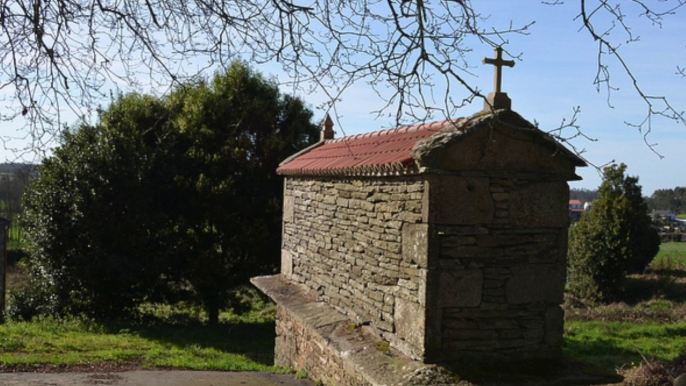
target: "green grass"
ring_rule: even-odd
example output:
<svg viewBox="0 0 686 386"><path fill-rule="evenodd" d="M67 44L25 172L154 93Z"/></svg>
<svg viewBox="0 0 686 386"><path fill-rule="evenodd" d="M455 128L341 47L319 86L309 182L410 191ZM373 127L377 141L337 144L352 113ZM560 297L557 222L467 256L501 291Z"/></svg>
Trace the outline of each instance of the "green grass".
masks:
<svg viewBox="0 0 686 386"><path fill-rule="evenodd" d="M651 268L658 270L661 269L671 269L686 270L686 242L670 242L666 243L661 243L660 250L651 264Z"/></svg>
<svg viewBox="0 0 686 386"><path fill-rule="evenodd" d="M662 243L660 247L660 252L678 252L682 253L686 256L686 243L682 242L668 242L666 243Z"/></svg>
<svg viewBox="0 0 686 386"><path fill-rule="evenodd" d="M220 314L220 324L216 326L203 325L208 318L203 311L183 303L172 305L147 304L141 307L141 322L134 324L99 323L88 319L71 317L62 319L39 318L29 322L21 321L12 321L0 326L0 368L29 369L46 365L66 366L90 364L113 361L120 362L135 361L145 368L168 368L202 370L288 372L289 370L272 366L275 334L275 306L258 295L255 290L244 290L244 295L253 308L240 316L228 310ZM8 277L8 290L12 291L26 285L28 278L19 268L11 267Z"/></svg>
<svg viewBox="0 0 686 386"><path fill-rule="evenodd" d="M274 322L221 324L216 326L197 325L191 326L156 325L146 326L103 324L80 318L57 319L42 318L31 322L10 322L0 327L0 363L2 367L26 369L47 364L61 366L79 365L110 361L137 361L145 368L170 368L203 370L288 372L289 370L273 366Z"/></svg>
<svg viewBox="0 0 686 386"><path fill-rule="evenodd" d="M667 364L686 352L686 243L663 243L658 254L650 266L650 270L644 274L630 276L627 282L627 293L622 301L606 305L577 303L568 298L565 305L566 317L563 349L566 354L611 369L628 369L639 365L643 360L658 361Z"/></svg>
<svg viewBox="0 0 686 386"><path fill-rule="evenodd" d="M135 361L145 368L166 368L235 371L253 370L283 372L289 370L273 367L274 321L274 306L247 290L246 295L252 303L252 310L242 316L224 311L220 316L221 325L213 327L201 324L207 319L204 312L187 304L166 305L148 304L141 308L145 320L150 323L132 325L106 324L75 318L60 320L45 318L30 322L11 322L0 327L0 367L28 369L46 364L64 366L111 361ZM563 349L566 354L610 369L629 368L638 365L644 358L668 363L686 351L686 243L664 243L651 266L652 272L631 277L630 284L636 288L632 293L643 293L645 296L634 296L624 301L608 305L566 305L566 319ZM10 290L26 283L20 271L10 271L8 286Z"/></svg>
<svg viewBox="0 0 686 386"><path fill-rule="evenodd" d="M595 321L577 321L566 323L563 349L566 354L594 363L607 368L614 369L639 364L643 358L665 362L672 361L686 350L686 323L662 323L657 321L646 323Z"/></svg>
<svg viewBox="0 0 686 386"><path fill-rule="evenodd" d="M677 217L679 219L686 219L686 214L678 214Z"/></svg>

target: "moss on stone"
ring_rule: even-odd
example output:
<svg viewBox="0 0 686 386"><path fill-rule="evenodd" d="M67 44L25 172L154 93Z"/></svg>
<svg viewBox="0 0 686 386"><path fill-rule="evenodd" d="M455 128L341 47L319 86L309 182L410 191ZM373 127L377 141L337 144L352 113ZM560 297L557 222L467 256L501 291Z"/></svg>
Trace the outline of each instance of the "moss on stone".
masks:
<svg viewBox="0 0 686 386"><path fill-rule="evenodd" d="M377 351L384 352L388 352L390 351L390 347L389 342L383 341L376 341L378 342L374 342L374 347L375 347Z"/></svg>

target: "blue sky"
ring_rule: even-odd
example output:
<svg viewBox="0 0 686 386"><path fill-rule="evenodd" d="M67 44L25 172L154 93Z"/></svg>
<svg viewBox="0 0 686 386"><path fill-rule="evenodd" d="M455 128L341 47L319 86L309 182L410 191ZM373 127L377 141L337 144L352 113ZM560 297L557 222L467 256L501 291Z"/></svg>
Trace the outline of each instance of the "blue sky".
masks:
<svg viewBox="0 0 686 386"><path fill-rule="evenodd" d="M507 26L511 20L518 24L535 21L528 36L511 36L505 47L514 54L522 54L514 68L503 68L503 89L512 99L512 108L530 121L537 121L541 130L550 130L559 126L562 120L571 118L575 107L581 108L576 121L586 135L598 141L594 142L579 138L572 143L584 151L583 156L595 165L602 165L614 160L628 164L628 174L638 176L644 195L650 195L656 189L686 185L686 127L665 119L654 119L652 133L646 138L664 158L660 158L645 143L643 134L623 122L639 122L644 118L647 107L632 88L630 80L614 60L609 59L613 85L620 88L609 96L612 107L608 107L608 94L603 90L598 94L593 83L596 71L597 45L585 31L580 31L580 20L573 20L579 12L578 1L570 0L561 5L551 6L535 1L490 0L473 2L477 12L489 17L484 25ZM647 94L668 96L678 111L686 110L686 79L676 75L676 66L686 67L686 10L665 20L662 28L652 26L644 17L636 17L637 9L625 8L634 32L641 40L620 49ZM347 136L392 127L393 119L378 119L374 113L383 103L368 86L360 82L349 88L337 105L339 120ZM483 57L493 57L493 48L475 41L472 53L467 54L473 75L466 79L485 93L491 92L493 81L493 66L480 65ZM570 183L570 187L596 189L602 181L596 170L590 167L577 170L583 181ZM462 116L468 116L480 110L483 104L480 100L460 110ZM311 94L303 97L314 106L324 100L321 95ZM455 90L455 98L465 97L460 90ZM275 73L274 68L265 67L263 71ZM276 72L280 80L286 80L285 75ZM618 32L611 38L624 39Z"/></svg>
<svg viewBox="0 0 686 386"><path fill-rule="evenodd" d="M513 101L513 108L529 120L537 120L542 130L557 127L563 117L570 117L573 108L578 105L582 111L577 120L584 133L598 140L591 142L580 139L573 142L577 147L588 149L582 156L598 166L610 161L627 163L629 175L638 175L646 195L651 194L655 189L686 185L686 128L666 119L654 119L652 133L646 138L664 158L660 159L645 143L643 135L637 129L627 126L624 121L639 122L644 118L647 107L633 89L629 79L616 61L609 59L613 84L620 89L609 95L612 108L608 107L606 91L597 92L593 83L596 71L597 45L585 31L579 31L580 21L573 19L578 13L578 1L567 1L561 6L545 6L536 1L485 1L477 4L497 8L483 13L492 13L493 22L508 21L508 15L514 20L536 19L529 36L512 38L508 47L512 52L522 52L522 60L512 69L505 69L504 88ZM625 11L640 41L625 46L620 51L630 65L644 90L647 94L668 96L678 111L686 110L686 80L675 74L677 65L686 66L686 11L666 19L662 29L653 26L644 18L635 17L637 10L627 7ZM595 188L601 181L596 171L591 168L579 172L585 181L571 183L572 187ZM490 69L481 69L478 73L484 88L489 87ZM617 31L610 38L624 39Z"/></svg>
<svg viewBox="0 0 686 386"><path fill-rule="evenodd" d="M645 144L643 134L623 122L640 122L645 117L646 105L632 88L630 80L614 60L608 58L614 86L619 88L609 96L613 108L607 106L608 94L603 90L598 94L593 83L596 71L597 45L587 33L580 30L580 21L575 19L579 12L579 0L568 0L557 6L544 5L538 0L480 0L472 2L476 11L489 18L481 25L505 28L511 21L518 26L535 20L528 36L510 36L504 46L510 53L522 55L514 68L504 68L503 89L511 97L513 109L532 122L537 122L542 130L551 130L559 126L562 120L571 118L576 107L582 112L576 119L584 134L598 140L593 142L578 138L572 143L579 149L585 149L583 156L594 164L600 165L613 161L627 163L629 174L638 176L645 195L649 195L656 189L686 185L686 127L665 119L654 119L652 132L647 139L664 158L660 158ZM686 6L677 15L666 18L662 27L652 25L646 18L636 16L640 10L631 7L632 2L620 1L628 16L633 33L641 38L639 42L624 46L619 49L647 94L667 96L678 111L686 110L686 79L675 74L677 65L686 68ZM336 106L338 117L336 129L350 135L394 127L394 121L391 117L377 118L375 112L385 103L363 80L348 88ZM483 57L493 57L493 48L474 39L468 46L473 50L466 54L472 75L466 75L466 80L486 94L491 91L493 83L493 66L480 64ZM602 180L593 167L578 170L584 181L571 183L570 187L596 189ZM285 84L292 80L274 64L255 67L268 76L272 75ZM327 99L322 93L306 93L295 90L313 109ZM469 116L482 109L482 100L459 110L459 116ZM0 131L2 136L17 136L12 125L6 125ZM460 100L468 95L464 90L452 88L451 97ZM0 157L7 160L17 160L10 151L0 149ZM610 37L620 41L626 37L617 32ZM127 84L111 85L127 93ZM315 109L315 118L322 119L324 111ZM292 88L282 86L283 92L294 93ZM9 146L22 147L18 141Z"/></svg>

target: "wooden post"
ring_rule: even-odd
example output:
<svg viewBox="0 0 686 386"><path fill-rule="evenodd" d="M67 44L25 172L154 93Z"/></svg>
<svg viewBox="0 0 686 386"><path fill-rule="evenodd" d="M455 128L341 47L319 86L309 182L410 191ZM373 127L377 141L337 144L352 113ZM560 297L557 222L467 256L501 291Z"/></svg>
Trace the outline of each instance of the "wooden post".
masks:
<svg viewBox="0 0 686 386"><path fill-rule="evenodd" d="M6 296L7 257L8 228L11 222L3 218L0 218L0 293L0 324L4 324L5 320Z"/></svg>

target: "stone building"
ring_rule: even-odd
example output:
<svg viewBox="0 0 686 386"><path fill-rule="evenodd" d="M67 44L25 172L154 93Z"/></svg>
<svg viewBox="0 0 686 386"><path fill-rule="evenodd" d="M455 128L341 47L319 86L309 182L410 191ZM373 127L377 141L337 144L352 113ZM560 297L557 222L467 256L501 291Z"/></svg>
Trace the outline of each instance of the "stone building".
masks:
<svg viewBox="0 0 686 386"><path fill-rule="evenodd" d="M484 111L467 118L400 128L334 139L331 119L326 118L320 142L284 161L276 172L285 177L281 275L253 278L252 282L277 302L276 364L306 370L313 377L335 385L367 385L434 384L437 380L416 381L435 369L426 364L443 364L457 368L467 363L513 363L523 361L560 359L563 329L563 294L566 272L569 188L566 181L579 179L574 170L586 163L512 110L496 76L496 92L490 95ZM572 384L594 383L575 374Z"/></svg>
<svg viewBox="0 0 686 386"><path fill-rule="evenodd" d="M425 363L457 362L464 359L520 359L551 358L560 354L563 328L562 300L565 283L569 192L567 181L579 179L574 170L585 163L513 111L501 110L491 113L479 113L469 118L401 128L336 139L331 138L330 121L324 126L322 142L284 161L277 172L285 177L281 284L297 286L313 300L329 307L410 358ZM313 339L297 339L292 317L280 308L276 354L278 364L299 367L292 357L309 350L300 346ZM276 291L265 287L265 277L254 281L270 295Z"/></svg>

